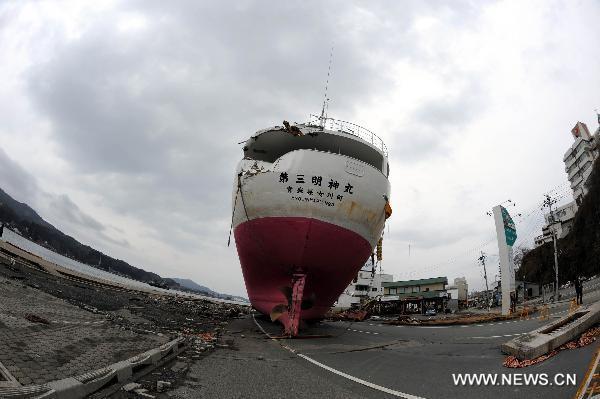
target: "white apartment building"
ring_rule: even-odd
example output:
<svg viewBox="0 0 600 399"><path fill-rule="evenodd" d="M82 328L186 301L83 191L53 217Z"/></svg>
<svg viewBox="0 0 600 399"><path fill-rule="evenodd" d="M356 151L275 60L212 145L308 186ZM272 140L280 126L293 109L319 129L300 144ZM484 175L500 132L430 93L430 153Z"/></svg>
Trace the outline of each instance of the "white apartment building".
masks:
<svg viewBox="0 0 600 399"><path fill-rule="evenodd" d="M562 238L567 235L572 228L576 212L578 208L576 202L573 201L552 211L552 214L548 214L544 215L546 223L542 230L542 234L534 238L536 247L548 242L552 242L552 231L556 233L558 239Z"/></svg>
<svg viewBox="0 0 600 399"><path fill-rule="evenodd" d="M594 135L591 135L585 123L577 122L571 131L574 139L574 142L564 155L563 160L575 201L559 207L550 214L545 215L545 219L546 223L542 230L542 235L535 237L534 241L536 247L552 241L553 231L559 239L567 235L572 227L577 209L588 189L586 183L591 173L594 161L600 156L599 148L600 146L600 126L596 131ZM598 119L600 125L600 115Z"/></svg>
<svg viewBox="0 0 600 399"><path fill-rule="evenodd" d="M369 260L361 269L355 278L341 295L333 306L333 309L340 310L348 309L352 307L359 307L360 304L384 294L382 282L393 282L393 276L389 274L383 274L377 273Z"/></svg>
<svg viewBox="0 0 600 399"><path fill-rule="evenodd" d="M583 122L578 122L571 131L575 140L571 147L568 149L563 158L565 165L565 170L568 176L576 203L579 205L581 200L588 190L585 184L592 170L593 161L599 156L598 147L600 128L593 137L586 126Z"/></svg>

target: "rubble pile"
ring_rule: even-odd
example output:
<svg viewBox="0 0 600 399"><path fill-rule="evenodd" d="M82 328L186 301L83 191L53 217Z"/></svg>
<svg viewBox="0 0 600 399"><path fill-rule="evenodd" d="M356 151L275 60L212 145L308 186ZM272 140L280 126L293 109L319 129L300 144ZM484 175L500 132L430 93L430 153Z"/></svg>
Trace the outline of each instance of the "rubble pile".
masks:
<svg viewBox="0 0 600 399"><path fill-rule="evenodd" d="M148 294L143 292L118 289L58 277L27 266L18 261L13 266L0 257L0 276L19 281L23 284L35 288L66 301L92 313L101 314L121 328L141 333L149 333L162 334L174 337L180 335L190 335L207 332L218 334L227 320L244 315L250 310L247 306L214 302L207 300L171 295ZM31 321L43 323L43 320L34 320L34 314Z"/></svg>
<svg viewBox="0 0 600 399"><path fill-rule="evenodd" d="M426 325L438 326L459 325L478 324L488 322L494 322L522 318L521 314L517 312L513 314L504 316L499 314L465 314L448 316L441 318L431 318L427 319L419 318L407 315L401 315L395 320L391 320L383 321L384 324L397 325ZM529 314L534 313L538 309L533 309Z"/></svg>
<svg viewBox="0 0 600 399"><path fill-rule="evenodd" d="M348 310L343 312L327 314L326 317L328 320L337 321L360 321L365 320L368 316L368 312L364 310Z"/></svg>

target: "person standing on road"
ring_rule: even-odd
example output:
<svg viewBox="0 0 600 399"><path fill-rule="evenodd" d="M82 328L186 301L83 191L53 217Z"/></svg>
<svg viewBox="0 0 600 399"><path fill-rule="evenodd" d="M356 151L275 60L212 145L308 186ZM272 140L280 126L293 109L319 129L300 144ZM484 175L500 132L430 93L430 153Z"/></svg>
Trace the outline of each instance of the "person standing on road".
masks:
<svg viewBox="0 0 600 399"><path fill-rule="evenodd" d="M581 305L582 303L583 289L582 282L580 277L576 277L575 281L575 285L576 299L578 305Z"/></svg>

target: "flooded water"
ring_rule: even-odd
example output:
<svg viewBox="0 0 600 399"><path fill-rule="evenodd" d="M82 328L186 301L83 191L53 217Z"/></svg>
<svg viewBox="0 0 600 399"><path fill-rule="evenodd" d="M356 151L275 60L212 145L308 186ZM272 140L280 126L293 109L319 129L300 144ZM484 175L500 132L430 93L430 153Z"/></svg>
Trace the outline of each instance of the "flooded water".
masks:
<svg viewBox="0 0 600 399"><path fill-rule="evenodd" d="M176 290L168 290L151 286L149 284L111 273L105 271L77 261L64 256L50 250L27 239L8 228L4 228L2 236L0 238L4 241L40 257L45 260L63 267L95 278L118 283L134 288L145 290L151 290L168 294L190 296L198 298L209 299L214 301L240 304L242 302L207 297Z"/></svg>

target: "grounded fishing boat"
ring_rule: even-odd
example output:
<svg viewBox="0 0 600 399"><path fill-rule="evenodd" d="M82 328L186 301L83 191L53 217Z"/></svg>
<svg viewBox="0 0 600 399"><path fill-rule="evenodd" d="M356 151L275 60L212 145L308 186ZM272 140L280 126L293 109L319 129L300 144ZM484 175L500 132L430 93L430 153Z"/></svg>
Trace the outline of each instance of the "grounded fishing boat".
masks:
<svg viewBox="0 0 600 399"><path fill-rule="evenodd" d="M297 335L300 320L318 319L326 313L371 254L382 234L386 218L392 213L389 203L390 186L388 181L389 167L386 148L382 140L370 131L354 124L320 116L305 124L277 126L259 131L245 142L243 159L239 162L234 189L232 225L239 257L250 301L257 310L284 324L286 335Z"/></svg>

